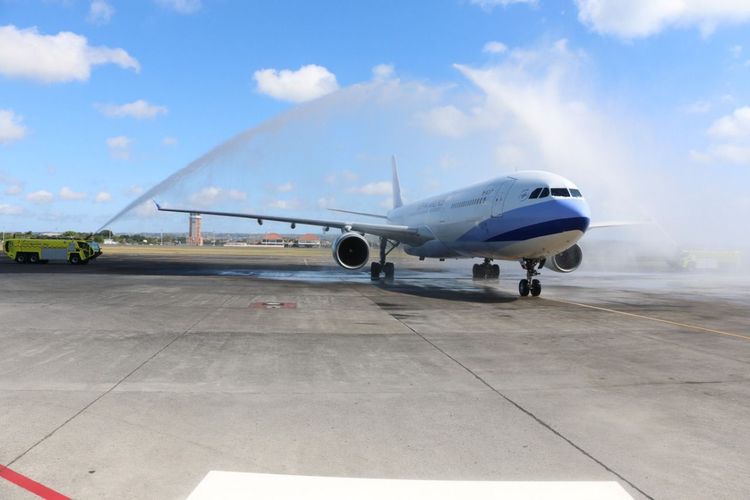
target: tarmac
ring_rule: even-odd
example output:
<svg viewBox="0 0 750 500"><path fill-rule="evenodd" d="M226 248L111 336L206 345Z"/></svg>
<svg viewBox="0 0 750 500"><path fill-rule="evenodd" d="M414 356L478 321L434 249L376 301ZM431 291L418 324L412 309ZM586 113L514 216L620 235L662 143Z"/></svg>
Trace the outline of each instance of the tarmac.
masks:
<svg viewBox="0 0 750 500"><path fill-rule="evenodd" d="M345 272L321 252L112 252L89 265L19 265L3 257L0 266L0 465L72 498L187 498L210 470L359 478L533 481L616 481L634 498L747 498L750 489L750 282L745 278L710 274L576 272L565 276L544 270L542 297L517 297L521 269L514 263L501 263L501 282L471 281L469 261L458 264L397 259L395 281L371 283L367 272ZM0 477L0 499L35 498L29 491Z"/></svg>

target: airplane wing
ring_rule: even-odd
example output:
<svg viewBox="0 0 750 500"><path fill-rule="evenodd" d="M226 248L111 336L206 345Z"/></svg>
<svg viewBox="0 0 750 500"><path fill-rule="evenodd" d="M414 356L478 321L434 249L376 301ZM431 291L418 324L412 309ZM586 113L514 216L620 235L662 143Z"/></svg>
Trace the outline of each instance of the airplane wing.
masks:
<svg viewBox="0 0 750 500"><path fill-rule="evenodd" d="M165 208L154 202L159 211L183 213L193 213L207 215L255 219L260 223L265 220L289 223L293 225L299 224L316 226L328 228L336 228L348 231L360 232L382 237L412 245L417 246L435 238L428 229L401 225L385 224L378 224L355 222L318 219L310 219L294 217L286 217L273 215L210 211L199 209L189 209Z"/></svg>
<svg viewBox="0 0 750 500"><path fill-rule="evenodd" d="M360 212L341 209L333 208L328 208L328 210L336 212L343 213L358 215L382 219L387 219L387 215L369 213L367 212Z"/></svg>

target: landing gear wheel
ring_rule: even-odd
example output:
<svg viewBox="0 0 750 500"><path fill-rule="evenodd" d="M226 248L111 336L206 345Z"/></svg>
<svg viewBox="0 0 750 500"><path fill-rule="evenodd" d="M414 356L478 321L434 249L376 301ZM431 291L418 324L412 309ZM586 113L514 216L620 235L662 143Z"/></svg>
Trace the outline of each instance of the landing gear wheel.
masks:
<svg viewBox="0 0 750 500"><path fill-rule="evenodd" d="M472 275L473 279L482 279L483 277L483 272L482 266L478 264L474 264L472 268Z"/></svg>
<svg viewBox="0 0 750 500"><path fill-rule="evenodd" d="M540 281L536 279L534 279L531 284L530 291L532 296L537 297L541 294L542 289Z"/></svg>
<svg viewBox="0 0 750 500"><path fill-rule="evenodd" d="M498 279L500 274L500 269L499 265L495 264L491 266L491 275L490 277L494 279Z"/></svg>
<svg viewBox="0 0 750 500"><path fill-rule="evenodd" d="M27 262L26 254L22 253L18 253L15 258L15 261L20 264L23 264Z"/></svg>
<svg viewBox="0 0 750 500"><path fill-rule="evenodd" d="M79 264L81 261L79 255L75 254L72 254L69 259L69 262L72 264Z"/></svg>
<svg viewBox="0 0 750 500"><path fill-rule="evenodd" d="M472 275L473 279L478 280L499 279L500 270L499 265L495 264L491 264L491 259L486 258L482 264L474 264L472 268Z"/></svg>
<svg viewBox="0 0 750 500"><path fill-rule="evenodd" d="M521 262L521 266L526 272L526 279L520 281L519 286L519 292L521 296L528 296L529 292L533 297L540 296L542 287L540 281L532 278L541 274L536 270L537 266L541 266L545 259L540 259L524 258Z"/></svg>
<svg viewBox="0 0 750 500"><path fill-rule="evenodd" d="M382 270L381 266L379 262L372 262L371 265L371 280L375 281L379 280L381 271Z"/></svg>
<svg viewBox="0 0 750 500"><path fill-rule="evenodd" d="M39 262L39 259L38 254L34 253L31 253L28 258L28 262L32 264L35 264Z"/></svg>
<svg viewBox="0 0 750 500"><path fill-rule="evenodd" d="M395 268L393 263L389 262L388 262L383 266L383 270L385 277L386 280L393 280L395 273Z"/></svg>

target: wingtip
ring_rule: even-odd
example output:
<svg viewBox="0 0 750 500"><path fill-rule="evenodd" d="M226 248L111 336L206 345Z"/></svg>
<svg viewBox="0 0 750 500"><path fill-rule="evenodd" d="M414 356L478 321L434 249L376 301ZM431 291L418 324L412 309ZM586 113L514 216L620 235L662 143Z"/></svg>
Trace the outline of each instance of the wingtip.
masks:
<svg viewBox="0 0 750 500"><path fill-rule="evenodd" d="M161 207L157 201L152 199L152 201L157 209L157 210L161 210Z"/></svg>

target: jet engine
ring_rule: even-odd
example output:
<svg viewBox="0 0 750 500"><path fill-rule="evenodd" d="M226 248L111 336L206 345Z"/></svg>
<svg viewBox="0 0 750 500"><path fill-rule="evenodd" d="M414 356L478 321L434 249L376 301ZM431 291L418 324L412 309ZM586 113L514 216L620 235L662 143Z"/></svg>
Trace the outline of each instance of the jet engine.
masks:
<svg viewBox="0 0 750 500"><path fill-rule="evenodd" d="M564 273L568 273L574 271L580 266L583 257L581 248L576 244L571 247L557 254L546 259L544 266L545 267L554 271Z"/></svg>
<svg viewBox="0 0 750 500"><path fill-rule="evenodd" d="M369 260L369 244L365 238L358 233L352 232L348 232L341 235L335 242L332 248L333 257L337 264L346 269L352 270L362 268Z"/></svg>

